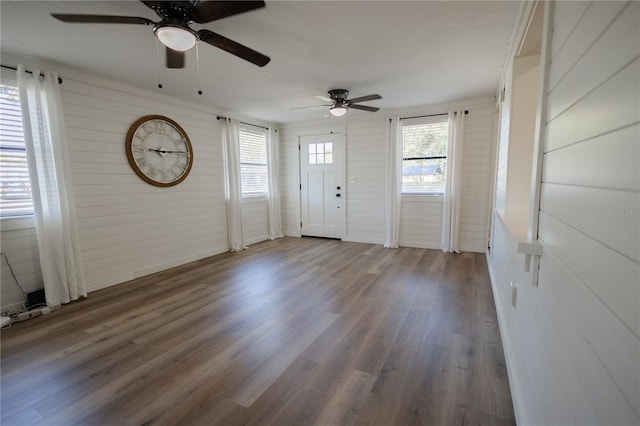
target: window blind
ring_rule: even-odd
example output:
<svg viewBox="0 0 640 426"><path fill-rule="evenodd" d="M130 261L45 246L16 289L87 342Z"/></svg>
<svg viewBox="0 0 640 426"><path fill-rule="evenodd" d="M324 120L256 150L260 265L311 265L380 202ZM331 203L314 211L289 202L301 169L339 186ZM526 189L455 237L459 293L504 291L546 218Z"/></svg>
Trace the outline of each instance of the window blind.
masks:
<svg viewBox="0 0 640 426"><path fill-rule="evenodd" d="M266 132L262 129L254 129L246 127L240 127L239 131L241 178L242 192L243 196L253 196L266 195L268 192L268 174L267 163L266 140Z"/></svg>
<svg viewBox="0 0 640 426"><path fill-rule="evenodd" d="M448 130L448 122L443 120L434 120L426 123L403 126L403 161L402 194L443 194L446 181Z"/></svg>
<svg viewBox="0 0 640 426"><path fill-rule="evenodd" d="M25 148L18 88L0 84L0 217L7 217L27 215L33 214L33 208Z"/></svg>

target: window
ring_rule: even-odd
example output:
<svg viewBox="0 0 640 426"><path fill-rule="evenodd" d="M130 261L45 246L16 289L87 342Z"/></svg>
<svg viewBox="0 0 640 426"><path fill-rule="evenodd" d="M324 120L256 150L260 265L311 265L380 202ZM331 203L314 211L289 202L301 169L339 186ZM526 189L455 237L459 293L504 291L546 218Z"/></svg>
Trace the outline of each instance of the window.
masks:
<svg viewBox="0 0 640 426"><path fill-rule="evenodd" d="M332 142L322 142L320 143L313 143L309 144L309 165L324 164L333 164L333 157Z"/></svg>
<svg viewBox="0 0 640 426"><path fill-rule="evenodd" d="M13 217L33 214L33 207L24 141L19 95L17 87L0 84L0 217Z"/></svg>
<svg viewBox="0 0 640 426"><path fill-rule="evenodd" d="M242 190L242 195L247 197L268 195L268 174L267 163L266 140L266 133L264 129L256 129L245 127L240 127L239 131L240 153L241 182Z"/></svg>
<svg viewBox="0 0 640 426"><path fill-rule="evenodd" d="M441 117L430 117L405 121L403 127L403 155L402 194L444 194L447 162L448 121L447 116Z"/></svg>

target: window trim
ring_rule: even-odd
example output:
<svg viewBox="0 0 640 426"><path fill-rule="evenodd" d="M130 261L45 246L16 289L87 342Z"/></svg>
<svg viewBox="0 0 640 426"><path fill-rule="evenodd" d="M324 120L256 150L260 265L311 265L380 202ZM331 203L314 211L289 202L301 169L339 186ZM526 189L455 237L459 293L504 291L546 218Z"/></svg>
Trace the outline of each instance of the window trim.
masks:
<svg viewBox="0 0 640 426"><path fill-rule="evenodd" d="M29 212L23 212L16 214L8 215L4 215L0 209L0 221L6 222L7 221L15 221L18 225L16 226L21 226L20 224L33 221L35 211L34 213L33 197L31 193L31 208ZM3 75L0 81L0 85L14 89L18 98L19 103L19 90L16 77ZM15 146L8 146L1 148L2 151L6 151L20 153L24 153L26 161L26 147L24 144L24 136L22 139L22 146L19 147ZM24 133L24 128L21 116L20 117L20 124ZM26 168L27 176L29 175L28 165Z"/></svg>
<svg viewBox="0 0 640 426"><path fill-rule="evenodd" d="M402 120L403 133L404 135L404 127L409 127L423 125L443 123L448 123L448 114L439 115L420 117L415 117ZM408 197L444 197L444 190L441 192L403 192L401 183L401 197L405 198ZM409 160L428 160L447 159L447 155L435 156L427 156L405 157L403 155L402 162L404 168L404 161ZM404 154L404 136L402 141L403 145L403 154ZM448 136L447 138L447 147L449 143ZM401 178L405 175L402 172Z"/></svg>
<svg viewBox="0 0 640 426"><path fill-rule="evenodd" d="M239 135L240 155L239 162L241 177L243 165L250 166L265 166L267 181L264 191L258 191L245 192L243 185L242 177L240 182L242 199L246 199L267 198L269 195L269 185L268 181L269 177L268 172L268 151L267 147L268 139L267 130L261 127L248 124L240 124L239 129ZM245 162L242 161L242 143L240 136L243 132L250 133L261 133L264 137L265 163L260 163L247 161Z"/></svg>

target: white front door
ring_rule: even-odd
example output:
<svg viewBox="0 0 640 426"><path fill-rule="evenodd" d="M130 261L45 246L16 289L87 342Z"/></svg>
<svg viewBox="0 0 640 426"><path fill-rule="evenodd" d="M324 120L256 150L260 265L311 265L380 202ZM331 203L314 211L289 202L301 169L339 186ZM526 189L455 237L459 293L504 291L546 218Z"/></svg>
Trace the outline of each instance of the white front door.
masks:
<svg viewBox="0 0 640 426"><path fill-rule="evenodd" d="M332 238L342 238L345 231L345 200L346 196L345 175L345 142L344 134L328 134L322 135L300 136L301 208L301 235L306 236L312 236Z"/></svg>

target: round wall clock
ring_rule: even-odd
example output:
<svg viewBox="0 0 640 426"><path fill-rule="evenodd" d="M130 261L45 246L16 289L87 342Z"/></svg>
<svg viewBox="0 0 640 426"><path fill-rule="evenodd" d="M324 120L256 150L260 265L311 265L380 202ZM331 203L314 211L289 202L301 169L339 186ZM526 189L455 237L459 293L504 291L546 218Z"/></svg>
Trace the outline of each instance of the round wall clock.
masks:
<svg viewBox="0 0 640 426"><path fill-rule="evenodd" d="M150 115L139 118L131 127L127 135L125 146L128 161L137 175L151 185L162 187L174 186L186 179L192 166L193 158L192 146L187 134L178 123L167 117L156 115Z"/></svg>

